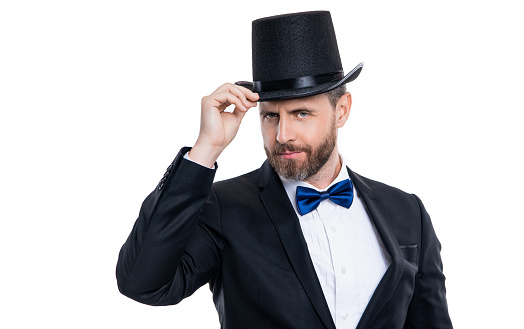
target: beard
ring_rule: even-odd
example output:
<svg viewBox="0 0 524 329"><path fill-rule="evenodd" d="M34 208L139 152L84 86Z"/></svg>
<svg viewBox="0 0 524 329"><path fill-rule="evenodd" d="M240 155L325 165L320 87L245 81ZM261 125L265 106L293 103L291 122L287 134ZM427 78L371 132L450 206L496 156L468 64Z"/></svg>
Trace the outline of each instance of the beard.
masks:
<svg viewBox="0 0 524 329"><path fill-rule="evenodd" d="M277 142L271 150L264 144L264 148L269 162L280 176L290 180L303 181L318 173L323 166L324 166L331 156L336 144L337 136L335 121L333 121L332 128L319 145L313 148L311 145L297 145L288 143L282 144ZM295 159L284 159L279 155L287 151L292 152L304 152L306 155L306 160L302 161Z"/></svg>

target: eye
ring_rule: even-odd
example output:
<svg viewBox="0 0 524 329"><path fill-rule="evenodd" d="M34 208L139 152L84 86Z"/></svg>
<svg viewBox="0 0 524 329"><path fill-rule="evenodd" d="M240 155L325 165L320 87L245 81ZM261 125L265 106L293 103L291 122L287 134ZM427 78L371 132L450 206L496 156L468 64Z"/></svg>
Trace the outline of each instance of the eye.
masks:
<svg viewBox="0 0 524 329"><path fill-rule="evenodd" d="M264 119L274 119L278 117L278 114L276 113L267 113L264 115Z"/></svg>
<svg viewBox="0 0 524 329"><path fill-rule="evenodd" d="M309 114L308 112L302 111L300 112L298 112L297 115L299 118L306 118Z"/></svg>

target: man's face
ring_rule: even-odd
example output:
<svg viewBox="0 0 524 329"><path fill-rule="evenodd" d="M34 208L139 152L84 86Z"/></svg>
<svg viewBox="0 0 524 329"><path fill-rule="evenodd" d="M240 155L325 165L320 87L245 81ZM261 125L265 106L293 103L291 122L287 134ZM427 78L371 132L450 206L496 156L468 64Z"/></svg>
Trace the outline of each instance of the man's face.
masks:
<svg viewBox="0 0 524 329"><path fill-rule="evenodd" d="M330 158L336 145L337 135L337 124L336 113L325 94L308 97L281 101L263 102L259 103L261 127L264 144L264 148L270 163L280 175L286 178L296 180L305 180L318 172Z"/></svg>

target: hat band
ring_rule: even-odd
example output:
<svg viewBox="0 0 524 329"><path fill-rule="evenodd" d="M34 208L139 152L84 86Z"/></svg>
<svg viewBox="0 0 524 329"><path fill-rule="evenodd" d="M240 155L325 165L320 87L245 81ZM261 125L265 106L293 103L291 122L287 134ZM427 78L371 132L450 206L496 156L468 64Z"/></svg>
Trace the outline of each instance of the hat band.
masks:
<svg viewBox="0 0 524 329"><path fill-rule="evenodd" d="M344 77L343 71L341 70L336 72L322 74L295 78L271 81L253 81L253 92L268 92L280 90L298 89L317 86L326 83L335 81L340 80Z"/></svg>

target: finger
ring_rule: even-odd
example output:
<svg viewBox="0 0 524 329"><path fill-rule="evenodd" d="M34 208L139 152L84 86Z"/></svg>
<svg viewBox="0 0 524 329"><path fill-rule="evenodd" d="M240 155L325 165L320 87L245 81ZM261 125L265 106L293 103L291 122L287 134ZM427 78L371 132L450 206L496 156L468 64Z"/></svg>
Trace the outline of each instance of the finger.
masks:
<svg viewBox="0 0 524 329"><path fill-rule="evenodd" d="M246 107L247 108L256 107L257 105L256 100L260 99L259 98L258 94L254 93L248 89L237 85L229 84L227 84L223 87L227 87L229 92L233 93L235 95L242 100L242 101Z"/></svg>
<svg viewBox="0 0 524 329"><path fill-rule="evenodd" d="M226 104L223 95L228 92L231 93L241 100L243 104L246 109L257 106L256 102L259 98L259 95L246 88L228 83L224 83L207 98L216 99L223 103L217 107L222 111L230 105L233 104Z"/></svg>
<svg viewBox="0 0 524 329"><path fill-rule="evenodd" d="M229 89L231 84L229 83L225 83L223 84L214 91L213 93L219 93Z"/></svg>
<svg viewBox="0 0 524 329"><path fill-rule="evenodd" d="M229 83L228 88L229 86L228 91L230 92L236 96L242 101L246 108L248 107L252 107L251 102L246 98L245 91L242 90L236 86Z"/></svg>
<svg viewBox="0 0 524 329"><path fill-rule="evenodd" d="M234 111L232 113L239 121L240 122L241 122L243 118L249 109L248 109L245 111L243 111L235 107Z"/></svg>
<svg viewBox="0 0 524 329"><path fill-rule="evenodd" d="M259 94L257 93L252 92L251 90L245 87L238 85L233 85L237 88L243 92L243 93L249 101L254 102L258 101L259 97ZM255 104L254 106L256 106Z"/></svg>
<svg viewBox="0 0 524 329"><path fill-rule="evenodd" d="M241 91L244 96L251 102L255 102L258 101L259 97L258 93L254 93L249 89L242 86L229 83L226 83L222 85L214 92L220 92L226 90L233 91L237 91L235 90ZM251 104L251 106L257 106L252 104Z"/></svg>
<svg viewBox="0 0 524 329"><path fill-rule="evenodd" d="M243 111L239 110L236 106L232 113L235 117L241 121L246 113L247 113L247 111Z"/></svg>
<svg viewBox="0 0 524 329"><path fill-rule="evenodd" d="M233 94L229 92L222 92L209 96L213 96L212 98L213 102L212 106L217 108L218 109L222 112L230 105L235 105L239 110L243 111L247 111L247 108L242 101L238 97Z"/></svg>

